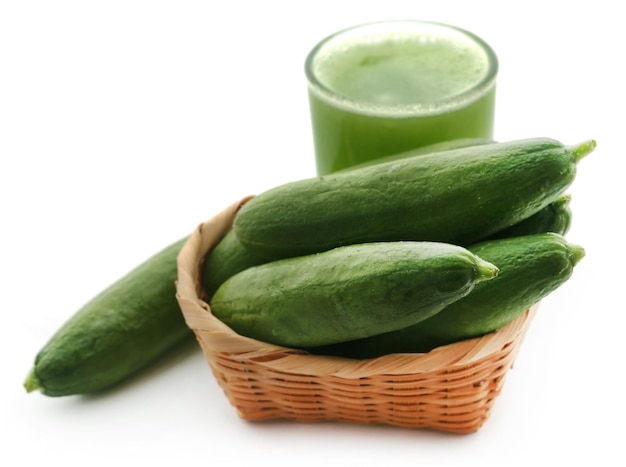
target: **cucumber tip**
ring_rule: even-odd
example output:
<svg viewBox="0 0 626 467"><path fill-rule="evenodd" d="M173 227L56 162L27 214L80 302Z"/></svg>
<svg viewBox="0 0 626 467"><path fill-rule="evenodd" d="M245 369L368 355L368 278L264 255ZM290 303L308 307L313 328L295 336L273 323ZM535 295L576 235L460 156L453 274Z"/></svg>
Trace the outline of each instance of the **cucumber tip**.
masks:
<svg viewBox="0 0 626 467"><path fill-rule="evenodd" d="M571 147L571 153L575 163L578 163L582 159L589 154L594 151L597 145L596 140L591 139L578 144Z"/></svg>
<svg viewBox="0 0 626 467"><path fill-rule="evenodd" d="M34 367L29 373L24 383L24 389L25 387L27 393L30 393L41 389L41 387L40 383L35 374Z"/></svg>
<svg viewBox="0 0 626 467"><path fill-rule="evenodd" d="M570 258L573 265L577 264L585 257L586 253L585 249L581 246L580 245L570 244L569 246Z"/></svg>
<svg viewBox="0 0 626 467"><path fill-rule="evenodd" d="M499 273L499 268L493 264L481 258L478 258L477 263L477 273L478 281L484 281L492 279L496 277Z"/></svg>

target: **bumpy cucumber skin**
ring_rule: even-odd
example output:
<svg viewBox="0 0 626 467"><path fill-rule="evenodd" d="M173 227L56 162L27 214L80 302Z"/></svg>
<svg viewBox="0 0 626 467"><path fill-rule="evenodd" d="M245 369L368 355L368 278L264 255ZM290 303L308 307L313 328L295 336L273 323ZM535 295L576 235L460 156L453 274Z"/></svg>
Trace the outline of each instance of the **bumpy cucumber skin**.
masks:
<svg viewBox="0 0 626 467"><path fill-rule="evenodd" d="M335 174L288 183L262 193L243 206L235 218L233 229L244 246L259 254L281 257L309 254L344 245L375 241L437 241L464 245L469 245L525 219L550 204L574 181L576 170L576 161L569 148L554 140L545 137L524 140L482 145L416 156Z"/></svg>
<svg viewBox="0 0 626 467"><path fill-rule="evenodd" d="M499 329L566 282L572 275L574 267L584 255L584 251L580 246L569 244L560 234L546 233L482 242L468 249L474 253L498 266L500 270L498 276L491 280L477 284L471 293L448 306L436 315L415 325L393 332L322 348L310 349L314 353L327 354L355 358L371 358L392 353L417 353L428 352L436 347L484 335Z"/></svg>
<svg viewBox="0 0 626 467"><path fill-rule="evenodd" d="M256 254L245 248L231 229L208 254L205 260L202 277L202 281L203 289L207 297L211 298L220 285L235 274L248 268L269 262L270 258Z"/></svg>
<svg viewBox="0 0 626 467"><path fill-rule="evenodd" d="M477 282L493 278L498 269L458 246L440 243L418 242L385 242L341 247L319 254L280 260L249 268L231 277L217 291L210 302L213 314L239 334L270 343L290 347L317 346L344 341L402 328L432 316L450 303L469 293Z"/></svg>
<svg viewBox="0 0 626 467"><path fill-rule="evenodd" d="M536 234L550 232L564 235L570 230L572 219L572 212L569 204L571 199L570 195L565 194L559 197L547 206L531 216L482 240L482 241Z"/></svg>
<svg viewBox="0 0 626 467"><path fill-rule="evenodd" d="M125 379L150 363L186 339L193 339L193 334L185 322L176 299L175 281L177 277L176 258L186 239L182 239L153 256L96 296L69 319L45 345L36 357L34 367L25 384L28 391L39 389L46 396L63 396L89 393L105 389Z"/></svg>

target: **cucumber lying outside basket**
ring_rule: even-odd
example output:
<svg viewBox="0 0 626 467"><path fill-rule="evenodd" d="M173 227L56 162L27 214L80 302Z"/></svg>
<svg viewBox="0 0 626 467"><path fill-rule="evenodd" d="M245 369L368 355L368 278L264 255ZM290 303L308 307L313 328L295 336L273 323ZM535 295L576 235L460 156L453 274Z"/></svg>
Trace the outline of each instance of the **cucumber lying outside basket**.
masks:
<svg viewBox="0 0 626 467"><path fill-rule="evenodd" d="M309 354L304 351L274 345L238 335L213 315L202 290L200 277L205 256L231 228L236 213L251 197L247 197L231 205L211 219L198 226L183 247L178 257L177 298L187 324L194 333L219 384L241 418L252 421L283 419L301 422L335 421L384 424L408 428L427 428L456 433L475 433L488 418L494 403L503 386L506 374L511 367L536 310L537 304L498 331L485 336L439 347L424 354L392 354L366 360L358 360Z"/></svg>

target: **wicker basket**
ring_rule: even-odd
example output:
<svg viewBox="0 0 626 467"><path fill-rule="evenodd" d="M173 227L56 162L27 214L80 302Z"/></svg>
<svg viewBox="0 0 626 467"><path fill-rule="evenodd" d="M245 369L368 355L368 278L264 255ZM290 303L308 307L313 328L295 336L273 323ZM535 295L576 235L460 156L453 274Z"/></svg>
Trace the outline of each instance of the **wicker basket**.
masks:
<svg viewBox="0 0 626 467"><path fill-rule="evenodd" d="M302 422L327 421L333 420L355 423L377 423L410 428L427 428L458 433L476 432L488 418L495 400L501 391L506 373L511 368L522 340L536 310L535 306L500 330L487 336L437 348L426 354L394 354L368 360L359 360L311 355L303 351L281 347L238 335L211 314L209 305L204 301L199 278L204 257L231 227L235 213L250 198L246 198L229 207L210 220L198 226L183 248L178 258L177 297L188 326L193 330L219 384L241 418L256 421L274 419L287 419Z"/></svg>

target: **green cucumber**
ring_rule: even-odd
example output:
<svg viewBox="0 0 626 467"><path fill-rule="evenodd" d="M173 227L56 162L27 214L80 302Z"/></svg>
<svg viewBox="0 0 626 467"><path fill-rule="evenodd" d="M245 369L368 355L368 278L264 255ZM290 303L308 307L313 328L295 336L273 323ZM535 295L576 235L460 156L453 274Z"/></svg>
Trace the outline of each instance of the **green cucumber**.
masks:
<svg viewBox="0 0 626 467"><path fill-rule="evenodd" d="M335 174L292 182L268 190L249 201L236 215L233 229L244 246L257 253L278 258L310 254L349 244L383 241L435 241L464 245L469 245L525 219L553 202L574 181L577 162L596 147L593 140L571 147L546 137L482 145L410 157Z"/></svg>
<svg viewBox="0 0 626 467"><path fill-rule="evenodd" d="M235 274L248 268L268 262L270 259L250 251L243 246L231 229L208 254L205 259L203 268L202 281L203 289L207 297L211 297L223 282Z"/></svg>
<svg viewBox="0 0 626 467"><path fill-rule="evenodd" d="M549 232L565 235L569 230L572 220L572 213L570 207L571 196L568 194L563 194L547 206L531 216L509 227L495 233L482 241Z"/></svg>
<svg viewBox="0 0 626 467"><path fill-rule="evenodd" d="M89 393L105 389L123 380L149 364L186 339L193 339L193 334L185 322L176 299L175 281L177 277L176 259L186 238L169 246L153 256L97 295L72 316L51 338L36 356L34 365L24 384L28 392L39 390L47 396L61 396Z"/></svg>
<svg viewBox="0 0 626 467"><path fill-rule="evenodd" d="M497 268L459 246L429 242L377 242L368 244L344 246L323 253L280 260L249 268L233 276L221 285L210 302L212 313L239 334L270 343L290 347L308 347L335 343L399 329L418 322L435 314L447 305L470 292L476 283L493 278L497 273Z"/></svg>
<svg viewBox="0 0 626 467"><path fill-rule="evenodd" d="M481 336L497 330L525 311L562 285L571 277L574 267L584 256L584 248L568 243L560 234L547 233L482 242L469 248L473 253L498 266L500 274L492 280L478 284L470 294L451 304L434 316L412 326L396 331L367 338L310 350L314 353L337 355L354 358L371 358L392 353L418 353L427 352L439 346Z"/></svg>

